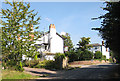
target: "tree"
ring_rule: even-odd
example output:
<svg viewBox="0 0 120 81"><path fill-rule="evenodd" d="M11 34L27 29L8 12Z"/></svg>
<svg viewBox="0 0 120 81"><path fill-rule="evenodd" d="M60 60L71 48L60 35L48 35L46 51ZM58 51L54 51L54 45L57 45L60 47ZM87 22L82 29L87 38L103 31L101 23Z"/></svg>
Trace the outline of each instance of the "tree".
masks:
<svg viewBox="0 0 120 81"><path fill-rule="evenodd" d="M78 48L76 49L81 49L79 50L84 51L86 49L90 48L92 46L88 45L90 41L90 37L86 38L87 37L82 37L80 41L79 41L77 45L78 45Z"/></svg>
<svg viewBox="0 0 120 81"><path fill-rule="evenodd" d="M69 51L73 48L73 44L69 33L67 33L64 35L61 36L64 38L64 46L68 46L68 51Z"/></svg>
<svg viewBox="0 0 120 81"><path fill-rule="evenodd" d="M119 11L120 7L120 1L118 2L104 2L106 3L106 7L102 9L108 12L107 13L97 18L92 18L95 19L103 19L103 21L101 23L101 27L99 28L91 28L94 30L100 31L99 32L101 36L105 41L106 47L109 47L111 51L112 50L114 52L117 62L120 63L120 44L119 40L120 32L120 9Z"/></svg>
<svg viewBox="0 0 120 81"><path fill-rule="evenodd" d="M18 66L22 66L21 63L23 54L27 56L35 58L34 57L38 52L36 50L34 44L35 40L39 39L38 38L38 35L36 31L33 32L33 29L35 29L37 30L39 26L38 26L40 18L39 16L35 21L35 15L36 17L37 13L32 13L35 11L33 10L29 10L30 6L30 3L18 2L13 1L13 2L6 1L5 4L9 5L10 7L6 9L2 9L1 13L2 17L1 25L3 26L2 29L2 54L3 58L2 59L4 66L11 67L16 66L15 68L16 70Z"/></svg>
<svg viewBox="0 0 120 81"><path fill-rule="evenodd" d="M93 47L89 45L88 45L90 41L90 37L86 38L87 37L82 37L80 41L79 41L77 45L78 45L77 51L76 51L79 58L79 60L89 60L93 58L93 53L89 51L88 52L88 48Z"/></svg>
<svg viewBox="0 0 120 81"><path fill-rule="evenodd" d="M89 60L93 59L93 53L91 51L85 50L81 53L82 57L80 57L80 60Z"/></svg>
<svg viewBox="0 0 120 81"><path fill-rule="evenodd" d="M74 49L71 50L66 52L65 51L65 56L69 57L69 62L72 62L79 59L79 57L77 53L76 53Z"/></svg>

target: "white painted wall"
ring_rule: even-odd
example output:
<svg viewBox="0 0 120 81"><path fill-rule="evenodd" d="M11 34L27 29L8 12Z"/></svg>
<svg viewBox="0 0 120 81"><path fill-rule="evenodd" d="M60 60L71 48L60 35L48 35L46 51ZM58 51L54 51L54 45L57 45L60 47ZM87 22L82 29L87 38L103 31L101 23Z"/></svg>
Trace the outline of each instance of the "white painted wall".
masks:
<svg viewBox="0 0 120 81"><path fill-rule="evenodd" d="M92 49L87 49L90 51L94 53L97 51L103 52L102 53L102 55L105 55L107 60L108 59L110 58L110 54L109 51L106 51L106 47L104 46L97 46L97 49L95 49L95 47L90 48Z"/></svg>
<svg viewBox="0 0 120 81"><path fill-rule="evenodd" d="M88 50L94 53L97 51L98 51L102 52L101 47L102 46L96 46L96 47L92 47L89 49ZM97 49L95 48L97 47Z"/></svg>
<svg viewBox="0 0 120 81"><path fill-rule="evenodd" d="M53 60L54 61L55 60L54 57L56 55L47 55L45 56L46 60Z"/></svg>
<svg viewBox="0 0 120 81"><path fill-rule="evenodd" d="M106 56L106 59L109 59L110 57L108 50L107 52L105 46L102 46L102 54Z"/></svg>
<svg viewBox="0 0 120 81"><path fill-rule="evenodd" d="M51 39L50 47L51 45L50 49L51 47L50 52L53 53L59 53L57 52L63 53L63 39L57 35Z"/></svg>

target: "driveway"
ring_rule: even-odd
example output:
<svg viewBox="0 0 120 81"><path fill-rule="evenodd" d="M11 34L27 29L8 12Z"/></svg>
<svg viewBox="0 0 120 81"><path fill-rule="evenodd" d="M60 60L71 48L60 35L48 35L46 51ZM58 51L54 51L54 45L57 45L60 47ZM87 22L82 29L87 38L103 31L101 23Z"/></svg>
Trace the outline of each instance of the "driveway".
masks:
<svg viewBox="0 0 120 81"><path fill-rule="evenodd" d="M33 68L35 69L31 68L33 69L25 67L24 66L25 71L30 73L34 75L39 75L44 76L42 75L47 75L47 77L42 77L38 79L105 79L116 78L120 78L120 72L119 74L120 66L120 65L116 64L108 64L107 62L107 64L91 65L81 65L82 67L80 68L69 70L53 71L48 70L44 69L37 69Z"/></svg>

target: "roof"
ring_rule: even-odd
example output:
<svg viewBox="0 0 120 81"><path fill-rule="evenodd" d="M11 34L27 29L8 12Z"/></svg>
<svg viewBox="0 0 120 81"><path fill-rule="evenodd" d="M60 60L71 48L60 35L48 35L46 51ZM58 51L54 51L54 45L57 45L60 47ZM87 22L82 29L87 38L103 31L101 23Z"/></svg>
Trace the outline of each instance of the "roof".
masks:
<svg viewBox="0 0 120 81"><path fill-rule="evenodd" d="M95 44L88 44L88 46L94 46L92 47L99 46L103 46L98 43L93 43Z"/></svg>
<svg viewBox="0 0 120 81"><path fill-rule="evenodd" d="M56 34L64 40L65 38L60 35L60 34L56 32ZM41 36L41 37L51 32L49 30L48 32L44 32L46 33Z"/></svg>

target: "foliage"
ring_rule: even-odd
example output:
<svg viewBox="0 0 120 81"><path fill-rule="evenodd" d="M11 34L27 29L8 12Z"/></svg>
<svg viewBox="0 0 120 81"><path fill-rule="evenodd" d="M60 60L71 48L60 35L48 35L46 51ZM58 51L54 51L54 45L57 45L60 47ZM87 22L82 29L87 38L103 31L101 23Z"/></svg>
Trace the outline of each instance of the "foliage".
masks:
<svg viewBox="0 0 120 81"><path fill-rule="evenodd" d="M102 19L101 26L100 28L91 28L94 30L100 31L99 32L101 36L105 41L106 47L109 47L111 51L112 50L114 53L114 55L118 63L120 63L120 50L119 52L120 48L120 44L119 40L120 32L120 10L119 12L120 6L120 1L118 2L104 2L106 3L106 7L105 7L102 9L108 12L103 15L97 18L98 19Z"/></svg>
<svg viewBox="0 0 120 81"><path fill-rule="evenodd" d="M60 57L61 59L65 58L65 55L62 53L56 53L54 58L56 59L54 60L58 60Z"/></svg>
<svg viewBox="0 0 120 81"><path fill-rule="evenodd" d="M81 58L79 59L84 60L89 60L93 59L93 53L87 50L84 50L81 54Z"/></svg>
<svg viewBox="0 0 120 81"><path fill-rule="evenodd" d="M71 50L67 52L66 51L65 56L68 56L69 58L69 62L71 62L79 59L77 58L79 57L75 51L76 50Z"/></svg>
<svg viewBox="0 0 120 81"><path fill-rule="evenodd" d="M77 45L78 45L78 48L76 49L81 49L79 50L83 51L91 47L91 46L88 45L90 41L90 37L86 38L87 37L82 37L80 41L79 41Z"/></svg>
<svg viewBox="0 0 120 81"><path fill-rule="evenodd" d="M21 63L19 62L21 62L23 54L27 56L27 57L31 57L34 58L34 53L36 53L36 49L34 45L34 40L36 40L38 39L38 35L36 31L33 32L33 28L38 29L38 26L40 18L39 16L35 21L35 15L36 17L37 13L32 13L35 11L33 10L29 10L30 6L30 3L18 2L13 1L13 2L6 1L5 4L10 6L10 7L6 9L2 9L0 13L2 15L2 19L0 24L2 25L2 41L1 39L2 43L2 60L4 64L2 64L8 67L10 66L10 67L14 66L15 67L20 66L19 68L21 67L22 70Z"/></svg>
<svg viewBox="0 0 120 81"><path fill-rule="evenodd" d="M15 70L24 71L23 66L22 68L22 63L20 61L18 68Z"/></svg>
<svg viewBox="0 0 120 81"><path fill-rule="evenodd" d="M62 36L64 39L64 46L68 46L68 51L69 51L73 48L73 44L69 33L66 33L66 35L62 35Z"/></svg>
<svg viewBox="0 0 120 81"><path fill-rule="evenodd" d="M109 58L109 62L112 63L114 63L112 58Z"/></svg>
<svg viewBox="0 0 120 81"><path fill-rule="evenodd" d="M102 53L100 51L96 51L94 55L94 58L97 59L101 59L102 57Z"/></svg>
<svg viewBox="0 0 120 81"><path fill-rule="evenodd" d="M51 69L55 69L55 64L56 66L55 61L51 60L43 60L45 61L40 61L39 64L38 64L33 67L38 68L42 68Z"/></svg>
<svg viewBox="0 0 120 81"><path fill-rule="evenodd" d="M105 60L106 62L106 56L104 55L102 55L102 60Z"/></svg>
<svg viewBox="0 0 120 81"><path fill-rule="evenodd" d="M23 62L23 66L34 68L33 67L39 64L39 60L24 60Z"/></svg>
<svg viewBox="0 0 120 81"><path fill-rule="evenodd" d="M56 53L54 59L55 57L55 61L56 69L62 69L62 64L64 57L65 59L65 54L61 53Z"/></svg>
<svg viewBox="0 0 120 81"><path fill-rule="evenodd" d="M61 65L60 67L60 63L61 61L59 59L55 61L51 60L45 60L41 61L37 60L24 60L23 62L23 66L33 68L39 68L52 69L50 70L55 69L60 69Z"/></svg>
<svg viewBox="0 0 120 81"><path fill-rule="evenodd" d="M89 45L88 45L90 41L90 37L86 38L87 37L82 37L80 41L79 41L77 45L78 45L78 47L76 51L76 52L78 56L78 60L89 60L93 58L93 53L89 51L88 52L88 48L93 47Z"/></svg>

